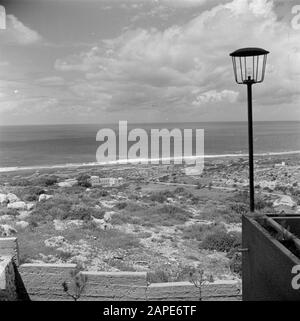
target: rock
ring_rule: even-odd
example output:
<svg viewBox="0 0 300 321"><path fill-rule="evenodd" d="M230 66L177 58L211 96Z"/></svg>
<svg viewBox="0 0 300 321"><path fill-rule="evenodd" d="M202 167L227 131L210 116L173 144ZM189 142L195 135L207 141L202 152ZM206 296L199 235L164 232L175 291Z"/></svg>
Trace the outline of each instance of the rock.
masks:
<svg viewBox="0 0 300 321"><path fill-rule="evenodd" d="M0 204L6 204L8 201L7 195L6 194L2 194L1 192L0 197Z"/></svg>
<svg viewBox="0 0 300 321"><path fill-rule="evenodd" d="M93 221L97 226L98 227L103 230L108 230L112 228L112 225L104 220L105 219L98 219L92 216Z"/></svg>
<svg viewBox="0 0 300 321"><path fill-rule="evenodd" d="M113 211L109 211L111 212L107 212L105 213L103 218L105 222L110 222L111 220L112 215L116 213Z"/></svg>
<svg viewBox="0 0 300 321"><path fill-rule="evenodd" d="M65 224L67 228L81 227L82 226L84 222L81 220L69 220L71 221L67 221Z"/></svg>
<svg viewBox="0 0 300 321"><path fill-rule="evenodd" d="M0 225L0 236L7 237L9 237L15 235L17 232L18 231L11 226L7 224L2 224L4 225Z"/></svg>
<svg viewBox="0 0 300 321"><path fill-rule="evenodd" d="M39 201L40 202L45 201L52 198L54 196L52 195L42 194L40 195L39 196L38 202Z"/></svg>
<svg viewBox="0 0 300 321"><path fill-rule="evenodd" d="M273 206L276 207L283 206L291 208L295 207L297 205L295 201L289 196L286 195L282 197L281 198L274 201Z"/></svg>
<svg viewBox="0 0 300 321"><path fill-rule="evenodd" d="M14 216L10 215L3 215L1 216L0 217L0 223L2 222L6 223L5 222L14 220Z"/></svg>
<svg viewBox="0 0 300 321"><path fill-rule="evenodd" d="M269 181L263 180L258 182L259 185L262 189L267 188L272 191L275 189L276 183L275 181Z"/></svg>
<svg viewBox="0 0 300 321"><path fill-rule="evenodd" d="M58 185L60 187L72 187L78 184L78 181L75 179L69 179L62 182L59 182Z"/></svg>
<svg viewBox="0 0 300 321"><path fill-rule="evenodd" d="M62 236L56 236L52 237L44 241L45 246L50 247L58 247L64 244L65 242L65 238Z"/></svg>
<svg viewBox="0 0 300 321"><path fill-rule="evenodd" d="M65 229L65 225L64 222L63 222L60 220L54 219L56 220L53 220L55 230L60 231L64 230Z"/></svg>
<svg viewBox="0 0 300 321"><path fill-rule="evenodd" d="M8 195L7 193L7 198L10 204L11 203L12 203L20 201L20 199L14 194L13 193L9 193Z"/></svg>
<svg viewBox="0 0 300 321"><path fill-rule="evenodd" d="M36 203L27 203L27 210L30 211L34 208L35 204Z"/></svg>
<svg viewBox="0 0 300 321"><path fill-rule="evenodd" d="M60 231L67 230L65 229L71 228L69 229L80 227L82 226L84 222L81 220L75 220L63 221L56 219L54 220L53 221L55 230Z"/></svg>
<svg viewBox="0 0 300 321"><path fill-rule="evenodd" d="M80 255L77 255L72 258L72 262L75 263L79 264L83 264L88 261L88 258L86 256L82 255L78 254Z"/></svg>
<svg viewBox="0 0 300 321"><path fill-rule="evenodd" d="M7 208L19 210L26 210L27 208L27 206L25 202L21 201L16 201L18 202L9 203L7 206Z"/></svg>
<svg viewBox="0 0 300 321"><path fill-rule="evenodd" d="M17 219L22 220L26 219L31 215L31 211L24 210L26 211L22 211L18 212L20 213L17 217Z"/></svg>
<svg viewBox="0 0 300 321"><path fill-rule="evenodd" d="M17 223L16 221L16 226L22 229L24 229L29 226L29 223L25 221L18 221Z"/></svg>

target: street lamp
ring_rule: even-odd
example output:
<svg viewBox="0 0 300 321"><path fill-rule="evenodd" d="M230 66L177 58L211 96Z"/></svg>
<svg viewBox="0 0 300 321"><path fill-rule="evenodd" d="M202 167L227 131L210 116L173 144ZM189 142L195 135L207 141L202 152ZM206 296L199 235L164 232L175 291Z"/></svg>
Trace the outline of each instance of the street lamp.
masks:
<svg viewBox="0 0 300 321"><path fill-rule="evenodd" d="M259 48L242 48L231 53L230 55L232 59L235 79L238 84L243 84L247 85L248 103L248 130L249 152L249 177L250 199L250 211L254 213L254 184L253 161L253 131L252 108L252 85L254 84L263 82L265 75L267 56L269 52L263 49Z"/></svg>

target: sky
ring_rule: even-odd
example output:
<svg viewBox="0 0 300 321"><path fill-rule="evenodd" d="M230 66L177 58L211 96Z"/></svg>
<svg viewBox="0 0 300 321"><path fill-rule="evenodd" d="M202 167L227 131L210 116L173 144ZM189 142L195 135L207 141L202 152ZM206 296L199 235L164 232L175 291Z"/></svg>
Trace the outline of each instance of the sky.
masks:
<svg viewBox="0 0 300 321"><path fill-rule="evenodd" d="M0 5L6 9L6 29L0 29L0 125L90 123L112 123L122 120L133 122L247 121L246 87L235 83L229 53L241 47L261 47L269 51L265 82L253 86L254 121L275 120L300 120L300 27L300 20L297 16L299 1L294 0L110 0L0 0Z"/></svg>

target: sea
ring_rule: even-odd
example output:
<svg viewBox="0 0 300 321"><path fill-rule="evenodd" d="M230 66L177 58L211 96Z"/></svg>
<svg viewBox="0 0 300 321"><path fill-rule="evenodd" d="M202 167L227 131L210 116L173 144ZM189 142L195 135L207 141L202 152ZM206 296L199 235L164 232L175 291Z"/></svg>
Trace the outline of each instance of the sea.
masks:
<svg viewBox="0 0 300 321"><path fill-rule="evenodd" d="M105 125L88 124L64 125L0 126L0 171L2 172L19 169L37 168L43 168L97 165L96 152L101 143L95 139L98 131L105 128L113 129L116 134L117 147L118 151L118 123ZM181 130L188 129L193 129L193 150L195 150L195 135L196 129L204 129L204 146L205 158L224 157L239 157L246 156L248 151L248 127L247 122L210 122L202 123L164 123L128 124L128 133L133 129L143 129L148 133L149 141L148 145L149 151L149 157L151 157L150 129L166 129L171 130L177 128ZM267 155L300 154L300 121L277 121L275 122L255 122L253 127L254 137L254 155ZM116 155L116 164L118 161L118 155Z"/></svg>

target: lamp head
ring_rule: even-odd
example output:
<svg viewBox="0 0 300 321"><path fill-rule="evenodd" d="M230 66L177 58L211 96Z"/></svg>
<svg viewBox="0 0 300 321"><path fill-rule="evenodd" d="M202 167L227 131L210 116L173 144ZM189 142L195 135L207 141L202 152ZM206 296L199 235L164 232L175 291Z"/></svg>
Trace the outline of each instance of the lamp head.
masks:
<svg viewBox="0 0 300 321"><path fill-rule="evenodd" d="M263 82L265 75L267 56L270 52L260 48L256 48L242 48L235 51L230 54L233 64L235 79L238 84L250 84L259 83Z"/></svg>

